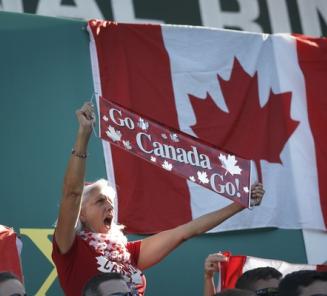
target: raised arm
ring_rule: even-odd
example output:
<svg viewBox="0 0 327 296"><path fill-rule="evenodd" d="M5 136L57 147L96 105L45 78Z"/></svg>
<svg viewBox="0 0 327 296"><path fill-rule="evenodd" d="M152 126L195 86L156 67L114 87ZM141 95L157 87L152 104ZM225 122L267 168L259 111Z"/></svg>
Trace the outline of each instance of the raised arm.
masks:
<svg viewBox="0 0 327 296"><path fill-rule="evenodd" d="M227 257L220 253L209 254L205 261L204 266L204 296L213 296L216 292L216 290L214 280L214 274L215 272L219 272L219 263L227 260Z"/></svg>
<svg viewBox="0 0 327 296"><path fill-rule="evenodd" d="M61 253L64 254L68 252L74 241L75 235L75 226L79 215L81 204L81 199L84 185L84 181L88 143L92 130L92 126L94 119L92 105L88 102L83 105L82 108L76 111L76 115L79 123L79 127L76 138L74 147L68 163L64 179L63 189L58 220L55 233L55 239Z"/></svg>
<svg viewBox="0 0 327 296"><path fill-rule="evenodd" d="M235 202L225 207L197 218L187 223L172 229L158 233L143 240L141 245L141 249L138 262L138 267L143 270L159 262L180 244L184 241L194 236L204 233L220 224L245 208ZM251 187L251 199L255 201L257 206L261 202L264 192L262 184L258 183Z"/></svg>

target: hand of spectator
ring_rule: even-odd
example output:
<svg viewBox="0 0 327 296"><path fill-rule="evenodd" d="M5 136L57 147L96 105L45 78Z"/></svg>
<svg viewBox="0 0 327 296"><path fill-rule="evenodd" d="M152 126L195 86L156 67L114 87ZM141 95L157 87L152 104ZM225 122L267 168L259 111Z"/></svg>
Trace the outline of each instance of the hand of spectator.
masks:
<svg viewBox="0 0 327 296"><path fill-rule="evenodd" d="M224 256L222 253L218 252L219 253L210 254L206 259L204 264L204 268L205 276L208 277L213 277L214 272L219 272L220 264L218 263L223 262L224 262L228 260L228 257Z"/></svg>
<svg viewBox="0 0 327 296"><path fill-rule="evenodd" d="M263 185L260 183L256 183L251 186L251 203L250 201L251 206L258 206L261 204L265 191L263 188Z"/></svg>
<svg viewBox="0 0 327 296"><path fill-rule="evenodd" d="M81 133L82 132L86 132L91 133L92 129L92 125L94 124L95 120L94 107L92 103L90 102L85 102L81 108L76 111L76 115L79 123Z"/></svg>

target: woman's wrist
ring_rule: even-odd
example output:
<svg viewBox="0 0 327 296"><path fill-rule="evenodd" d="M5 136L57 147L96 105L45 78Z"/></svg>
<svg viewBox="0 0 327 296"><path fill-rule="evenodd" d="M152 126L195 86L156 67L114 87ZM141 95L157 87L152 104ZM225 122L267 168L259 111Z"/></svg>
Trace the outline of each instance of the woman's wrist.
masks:
<svg viewBox="0 0 327 296"><path fill-rule="evenodd" d="M233 211L238 212L242 211L246 208L244 206L236 202L233 202L230 206L232 207Z"/></svg>
<svg viewBox="0 0 327 296"><path fill-rule="evenodd" d="M75 143L73 146L72 150L72 154L78 157L81 156L86 156L84 157L79 157L82 158L86 158L87 154L87 150L89 139L91 134L92 133L80 128L78 131Z"/></svg>
<svg viewBox="0 0 327 296"><path fill-rule="evenodd" d="M86 137L90 137L90 136L92 132L92 127L90 126L91 127L80 126L77 133L79 135L77 136Z"/></svg>

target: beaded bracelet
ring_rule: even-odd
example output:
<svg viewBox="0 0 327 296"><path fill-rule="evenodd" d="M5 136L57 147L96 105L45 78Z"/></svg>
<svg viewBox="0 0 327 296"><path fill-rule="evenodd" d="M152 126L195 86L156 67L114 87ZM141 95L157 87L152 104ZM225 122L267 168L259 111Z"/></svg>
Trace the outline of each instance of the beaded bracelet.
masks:
<svg viewBox="0 0 327 296"><path fill-rule="evenodd" d="M85 159L85 157L86 159L88 155L86 154L81 154L76 152L74 148L73 148L71 152L71 154L79 158Z"/></svg>

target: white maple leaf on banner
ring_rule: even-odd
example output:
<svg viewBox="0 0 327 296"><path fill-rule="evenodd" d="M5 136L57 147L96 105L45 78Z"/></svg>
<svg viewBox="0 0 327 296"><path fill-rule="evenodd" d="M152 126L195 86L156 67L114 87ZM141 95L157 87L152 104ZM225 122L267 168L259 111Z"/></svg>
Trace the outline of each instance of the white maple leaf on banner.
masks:
<svg viewBox="0 0 327 296"><path fill-rule="evenodd" d="M198 171L197 174L198 178L201 183L205 184L209 183L209 179L207 178L207 174L204 170L203 172Z"/></svg>
<svg viewBox="0 0 327 296"><path fill-rule="evenodd" d="M109 120L107 116L104 115L103 118L103 120L107 122Z"/></svg>
<svg viewBox="0 0 327 296"><path fill-rule="evenodd" d="M246 186L247 187L243 187L243 191L247 193L249 192L249 188Z"/></svg>
<svg viewBox="0 0 327 296"><path fill-rule="evenodd" d="M142 118L140 117L138 122L138 126L143 130L147 130L149 127L149 123Z"/></svg>
<svg viewBox="0 0 327 296"><path fill-rule="evenodd" d="M189 176L189 180L193 182L195 182L196 181L194 176Z"/></svg>
<svg viewBox="0 0 327 296"><path fill-rule="evenodd" d="M234 155L229 155L228 153L227 159L225 155L221 154L220 153L219 159L222 165L221 165L226 171L226 175L228 171L231 175L238 174L240 174L242 170L237 164L236 166L237 161Z"/></svg>
<svg viewBox="0 0 327 296"><path fill-rule="evenodd" d="M176 133L172 133L171 135L170 133L170 137L173 142L179 142L179 139L177 134Z"/></svg>
<svg viewBox="0 0 327 296"><path fill-rule="evenodd" d="M151 160L152 162L156 162L156 157L152 156L151 155Z"/></svg>
<svg viewBox="0 0 327 296"><path fill-rule="evenodd" d="M167 139L167 135L163 133L162 132L161 136L163 139Z"/></svg>
<svg viewBox="0 0 327 296"><path fill-rule="evenodd" d="M109 125L108 130L106 132L107 136L113 140L114 142L122 140L121 139L121 132L119 130L115 130L115 128Z"/></svg>
<svg viewBox="0 0 327 296"><path fill-rule="evenodd" d="M131 150L132 149L132 145L131 147L130 141L126 140L128 141L123 140L123 144L126 149Z"/></svg>
<svg viewBox="0 0 327 296"><path fill-rule="evenodd" d="M171 171L173 166L172 165L172 164L165 160L163 164L162 165L163 168L169 171Z"/></svg>

